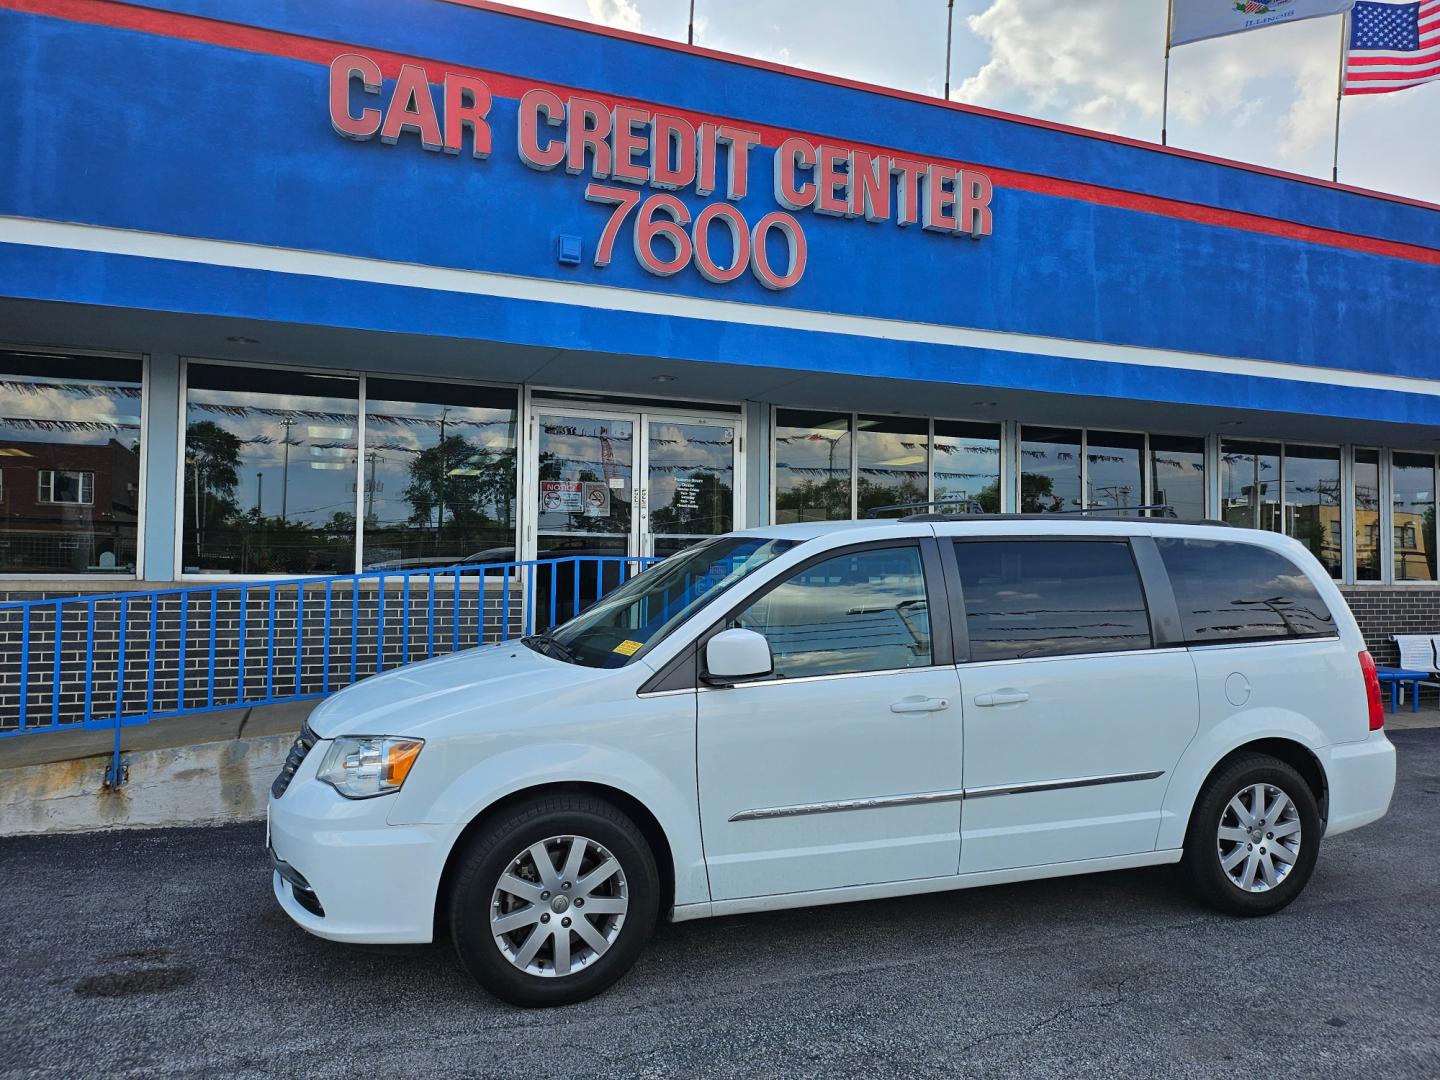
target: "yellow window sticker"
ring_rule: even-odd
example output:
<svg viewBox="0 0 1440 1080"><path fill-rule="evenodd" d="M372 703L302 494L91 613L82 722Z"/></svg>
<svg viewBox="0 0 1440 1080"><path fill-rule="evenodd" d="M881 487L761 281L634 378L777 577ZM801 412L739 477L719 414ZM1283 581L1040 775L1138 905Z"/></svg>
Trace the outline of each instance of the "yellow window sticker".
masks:
<svg viewBox="0 0 1440 1080"><path fill-rule="evenodd" d="M627 639L618 644L612 651L615 653L627 656L632 655L643 647L643 643L636 641Z"/></svg>

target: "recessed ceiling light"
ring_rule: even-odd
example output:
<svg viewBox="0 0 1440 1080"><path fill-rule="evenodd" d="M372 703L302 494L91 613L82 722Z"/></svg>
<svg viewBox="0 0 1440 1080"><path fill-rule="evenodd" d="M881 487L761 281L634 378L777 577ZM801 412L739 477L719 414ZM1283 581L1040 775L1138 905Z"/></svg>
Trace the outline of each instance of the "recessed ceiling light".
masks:
<svg viewBox="0 0 1440 1080"><path fill-rule="evenodd" d="M232 335L225 338L226 342L245 345L254 345L259 344L258 339L240 335Z"/></svg>
<svg viewBox="0 0 1440 1080"><path fill-rule="evenodd" d="M668 374L659 374L652 377L653 381L664 383L676 381L676 377Z"/></svg>
<svg viewBox="0 0 1440 1080"><path fill-rule="evenodd" d="M971 403L971 407L988 408L992 408L997 406L999 402L978 400Z"/></svg>
<svg viewBox="0 0 1440 1080"><path fill-rule="evenodd" d="M1243 426L1243 421L1236 420L1220 421L1217 426L1222 427L1236 427Z"/></svg>

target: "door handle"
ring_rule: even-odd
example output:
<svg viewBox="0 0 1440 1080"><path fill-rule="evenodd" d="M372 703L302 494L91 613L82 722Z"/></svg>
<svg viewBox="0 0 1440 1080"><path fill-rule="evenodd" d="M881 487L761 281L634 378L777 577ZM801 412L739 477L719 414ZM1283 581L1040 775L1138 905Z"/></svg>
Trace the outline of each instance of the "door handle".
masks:
<svg viewBox="0 0 1440 1080"><path fill-rule="evenodd" d="M980 707L990 707L1023 703L1029 700L1029 694L1023 691L1008 689L976 695L975 704Z"/></svg>
<svg viewBox="0 0 1440 1080"><path fill-rule="evenodd" d="M948 698L907 698L892 704L889 709L894 713L901 714L935 712L942 711L949 708L950 702Z"/></svg>

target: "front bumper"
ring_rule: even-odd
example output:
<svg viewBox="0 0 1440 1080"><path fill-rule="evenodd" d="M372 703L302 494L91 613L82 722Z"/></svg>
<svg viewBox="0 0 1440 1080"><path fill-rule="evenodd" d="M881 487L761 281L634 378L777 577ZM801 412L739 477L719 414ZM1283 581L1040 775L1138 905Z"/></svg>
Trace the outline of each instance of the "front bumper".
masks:
<svg viewBox="0 0 1440 1080"><path fill-rule="evenodd" d="M309 756L280 800L271 798L268 810L271 857L284 865L273 870L273 888L279 904L298 925L317 936L337 941L378 944L431 942L436 900L443 868L456 832L452 826L422 825L390 826L386 819L394 800L393 795L363 800L346 800L328 785L313 778L318 753Z"/></svg>

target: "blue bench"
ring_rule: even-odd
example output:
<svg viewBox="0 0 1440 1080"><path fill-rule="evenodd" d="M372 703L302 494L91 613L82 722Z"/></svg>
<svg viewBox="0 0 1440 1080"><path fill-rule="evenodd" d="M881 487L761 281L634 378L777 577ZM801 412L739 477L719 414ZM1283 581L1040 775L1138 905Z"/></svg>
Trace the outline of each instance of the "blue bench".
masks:
<svg viewBox="0 0 1440 1080"><path fill-rule="evenodd" d="M1377 676L1382 685L1389 683L1391 700L1390 712L1395 712L1398 706L1399 693L1402 685L1409 684L1411 693L1412 712L1418 712L1420 686L1429 680L1432 672L1390 667L1377 667Z"/></svg>

